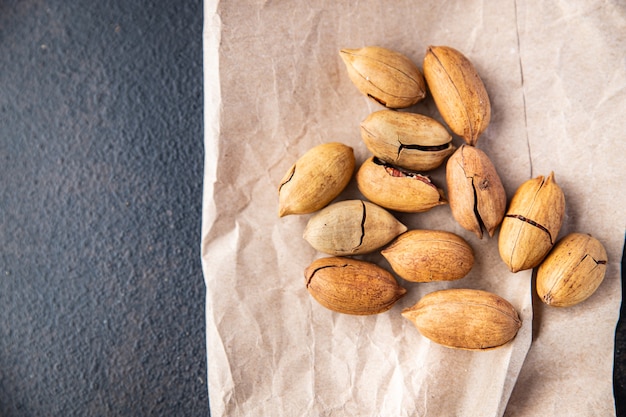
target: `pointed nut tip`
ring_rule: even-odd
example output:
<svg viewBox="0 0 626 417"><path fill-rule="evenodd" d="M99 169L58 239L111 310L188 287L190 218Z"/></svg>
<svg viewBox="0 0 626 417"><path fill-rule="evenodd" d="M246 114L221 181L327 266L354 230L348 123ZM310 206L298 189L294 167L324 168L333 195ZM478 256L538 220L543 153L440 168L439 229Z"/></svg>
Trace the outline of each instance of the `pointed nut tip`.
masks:
<svg viewBox="0 0 626 417"><path fill-rule="evenodd" d="M483 237L483 231L481 227L479 227L472 230L471 230L481 241Z"/></svg>

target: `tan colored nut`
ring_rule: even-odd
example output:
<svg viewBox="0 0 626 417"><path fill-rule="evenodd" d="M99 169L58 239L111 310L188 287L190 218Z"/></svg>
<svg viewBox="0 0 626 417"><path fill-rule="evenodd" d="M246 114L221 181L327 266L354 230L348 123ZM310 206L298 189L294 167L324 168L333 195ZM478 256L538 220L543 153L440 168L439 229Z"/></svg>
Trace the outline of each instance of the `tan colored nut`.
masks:
<svg viewBox="0 0 626 417"><path fill-rule="evenodd" d="M305 214L314 212L324 207L340 194L350 181L355 168L355 158L352 148L343 144L334 142L319 145L312 148L299 158L296 162L287 172L280 182L279 191L279 216L281 217L292 214Z"/></svg>
<svg viewBox="0 0 626 417"><path fill-rule="evenodd" d="M369 46L358 49L341 49L340 55L345 64L350 78L360 92L368 96L384 106L390 108L406 108L416 103L424 98L427 93L423 76L418 67L406 56L398 52L386 48L375 46Z"/></svg>
<svg viewBox="0 0 626 417"><path fill-rule="evenodd" d="M588 234L572 233L561 239L551 251L538 268L536 285L537 293L544 303L552 306L561 307L573 306L587 299L595 292L602 282L606 273L607 261L607 253L601 242Z"/></svg>
<svg viewBox="0 0 626 417"><path fill-rule="evenodd" d="M464 138L467 144L474 146L479 137L489 125L491 114L491 109L489 97L482 81L472 63L460 52L453 48L444 46L429 46L425 56L423 69L425 78L435 103L443 119L454 133Z"/></svg>
<svg viewBox="0 0 626 417"><path fill-rule="evenodd" d="M326 308L340 313L356 315L371 315L381 313L390 309L396 301L406 293L406 289L400 287L391 273L373 263L342 257L331 257L316 260L307 267L305 271L306 287L313 298Z"/></svg>
<svg viewBox="0 0 626 417"><path fill-rule="evenodd" d="M364 162L357 172L356 177L357 186L363 195L372 202L380 206L391 210L414 213L427 211L436 206L447 204L443 191L435 186L428 177L414 172L398 168L381 161L377 158L371 157Z"/></svg>
<svg viewBox="0 0 626 417"><path fill-rule="evenodd" d="M384 161L406 169L420 171L432 170L440 166L446 158L452 154L456 148L452 143L452 137L441 123L429 117L420 114L387 110L371 113L361 124L361 136L370 152L380 159Z"/></svg>
<svg viewBox="0 0 626 417"><path fill-rule="evenodd" d="M565 211L565 200L563 192L554 179L554 172L545 179L542 175L524 182L517 190L512 198L507 212L501 226L498 244L500 256L512 272L534 268L538 266L553 246L562 224Z"/></svg>
<svg viewBox="0 0 626 417"><path fill-rule="evenodd" d="M452 348L471 350L485 350L500 347L514 338L521 326L521 320L515 308L505 299L495 294L486 291L469 289L448 289L430 293L425 296L415 305L402 311L402 315L413 323L422 335L436 343Z"/></svg>
<svg viewBox="0 0 626 417"><path fill-rule="evenodd" d="M460 279L469 273L474 263L473 250L464 239L450 232L430 230L411 230L400 235L386 248L382 252L394 271L403 279L414 282L448 281Z"/></svg>
<svg viewBox="0 0 626 417"><path fill-rule="evenodd" d="M367 201L355 200L346 200L329 205L313 216L309 221L304 232L304 239L312 245L318 251L337 256L366 254L375 251L388 243L399 234L404 232L408 229L390 213L381 207Z"/></svg>
<svg viewBox="0 0 626 417"><path fill-rule="evenodd" d="M493 164L487 155L479 149L464 144L448 159L446 170L446 177L450 209L455 220L465 229L473 232L482 239L484 228L491 238L502 221L506 210L506 194L499 176Z"/></svg>

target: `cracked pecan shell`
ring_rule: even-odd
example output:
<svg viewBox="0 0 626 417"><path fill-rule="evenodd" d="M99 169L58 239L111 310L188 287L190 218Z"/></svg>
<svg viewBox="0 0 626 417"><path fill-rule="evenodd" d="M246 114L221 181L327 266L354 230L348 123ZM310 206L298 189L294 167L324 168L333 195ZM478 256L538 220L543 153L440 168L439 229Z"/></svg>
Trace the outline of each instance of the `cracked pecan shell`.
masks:
<svg viewBox="0 0 626 417"><path fill-rule="evenodd" d="M448 156L452 154L456 148L452 143L452 137L443 125L430 117L421 114L388 110L381 110L370 114L360 125L361 136L368 149L379 159L406 169L418 171L425 171L432 170L440 166Z"/></svg>
<svg viewBox="0 0 626 417"><path fill-rule="evenodd" d="M573 306L587 299L595 292L602 282L606 273L607 261L607 254L605 248L599 240L587 234L577 233L571 233L559 241L540 265L537 271L536 290L540 298L545 304L558 307Z"/></svg>
<svg viewBox="0 0 626 417"><path fill-rule="evenodd" d="M516 191L510 202L509 208L502 222L498 242L499 252L502 259L512 272L516 272L533 268L539 265L554 245L563 221L565 210L565 198L562 190L556 182L553 171L548 177L539 176L523 183Z"/></svg>
<svg viewBox="0 0 626 417"><path fill-rule="evenodd" d="M281 179L279 187L279 218L291 214L305 214L314 212L326 206L343 191L350 181L355 168L355 159L353 149L341 143L333 142L322 144L311 148L296 161Z"/></svg>
<svg viewBox="0 0 626 417"><path fill-rule="evenodd" d="M318 251L337 256L366 254L375 251L388 243L397 236L407 230L406 226L400 222L390 213L384 209L370 202L359 200L346 200L329 205L313 216L308 222L303 235L304 239Z"/></svg>
<svg viewBox="0 0 626 417"><path fill-rule="evenodd" d="M446 168L446 178L450 208L454 218L464 229L474 232L478 238L482 238L484 228L490 237L494 235L496 227L502 222L506 209L506 194L500 178L492 162L484 152L474 147L462 144L448 160Z"/></svg>
<svg viewBox="0 0 626 417"><path fill-rule="evenodd" d="M315 260L305 270L304 276L307 289L313 298L320 304L326 308L340 313L356 315L372 315L387 311L406 293L406 289L400 286L390 272L373 263L344 257L329 257Z"/></svg>
<svg viewBox="0 0 626 417"><path fill-rule="evenodd" d="M443 191L433 184L428 177L412 171L405 170L384 162L375 157L370 157L359 168L356 175L356 180L358 188L367 199L376 204L387 209L402 212L414 213L427 211L436 206L447 204Z"/></svg>

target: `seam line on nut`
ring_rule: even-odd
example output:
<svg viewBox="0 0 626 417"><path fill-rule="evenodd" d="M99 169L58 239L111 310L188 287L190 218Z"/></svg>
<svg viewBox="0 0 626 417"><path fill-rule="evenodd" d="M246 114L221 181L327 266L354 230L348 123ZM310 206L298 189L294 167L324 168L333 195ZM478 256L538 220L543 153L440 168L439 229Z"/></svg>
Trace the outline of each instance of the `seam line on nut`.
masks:
<svg viewBox="0 0 626 417"><path fill-rule="evenodd" d="M437 61L453 87L457 94L460 99L461 95L456 85L453 81L450 75L445 67L435 52L430 48L428 48ZM467 106L463 102L463 108L469 130L470 136L470 140L473 141L474 137L474 131L469 114Z"/></svg>

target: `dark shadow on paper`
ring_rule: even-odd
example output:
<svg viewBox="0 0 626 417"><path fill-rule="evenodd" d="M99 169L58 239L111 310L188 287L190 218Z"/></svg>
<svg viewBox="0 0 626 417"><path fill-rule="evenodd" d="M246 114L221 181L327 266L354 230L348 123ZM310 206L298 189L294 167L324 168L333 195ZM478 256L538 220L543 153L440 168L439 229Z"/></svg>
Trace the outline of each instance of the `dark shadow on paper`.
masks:
<svg viewBox="0 0 626 417"><path fill-rule="evenodd" d="M617 416L626 416L626 326L626 308L623 301L626 294L625 283L625 262L626 236L623 250L621 264L621 278L622 300L620 311L620 318L616 326L614 358L613 379L614 396Z"/></svg>

